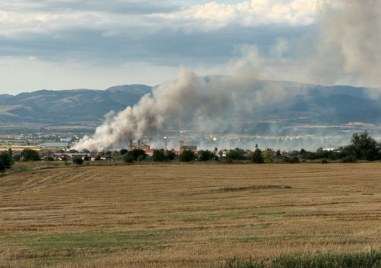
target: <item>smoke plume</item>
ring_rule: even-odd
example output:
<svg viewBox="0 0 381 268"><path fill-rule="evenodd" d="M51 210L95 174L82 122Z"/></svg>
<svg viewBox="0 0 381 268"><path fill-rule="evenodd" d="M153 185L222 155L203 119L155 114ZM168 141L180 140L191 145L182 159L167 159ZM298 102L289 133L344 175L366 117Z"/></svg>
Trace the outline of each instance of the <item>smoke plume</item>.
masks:
<svg viewBox="0 0 381 268"><path fill-rule="evenodd" d="M266 83L266 87L254 79L238 77L199 77L187 69L183 69L178 80L154 88L152 94L145 95L135 106L129 107L118 113L109 113L104 123L97 128L92 138L84 137L74 148L78 150L84 149L95 150L101 150L125 144L130 140L140 139L146 135L158 135L161 131L169 128L182 129L195 129L199 131L211 132L216 131L221 132L230 130L239 131L243 123L260 119L264 105L270 105L291 97L290 91L286 96L284 88L277 83Z"/></svg>
<svg viewBox="0 0 381 268"><path fill-rule="evenodd" d="M381 78L380 74L381 68L381 0L343 0L339 1L323 1L322 8L319 18L320 33L316 55L310 63L310 73L313 81L328 84L340 83L344 84L353 84L372 87L380 87L381 83Z"/></svg>
<svg viewBox="0 0 381 268"><path fill-rule="evenodd" d="M318 20L320 34L317 40L313 39L306 43L303 39L304 47L309 46L308 51L303 51L303 57L286 58L275 47L276 55L263 55L255 45L243 47L243 57L223 67L224 76L199 77L189 70L184 69L178 80L155 87L152 94L146 95L134 106L117 113L109 113L102 125L98 127L92 137L84 137L74 148L78 150L86 149L93 150L103 150L125 144L131 139L136 140L148 135L159 135L161 131L171 128L178 129L192 129L209 132L220 132L229 131L238 133L245 122L259 122L268 111L266 107L274 105L283 105L304 92L301 88L287 88L284 83L261 83L259 79L278 80L290 80L323 84L347 83L366 86L379 87L381 83L381 55L380 51L381 35L381 0L341 0L334 3L322 0ZM281 43L280 49L288 48L287 44Z"/></svg>

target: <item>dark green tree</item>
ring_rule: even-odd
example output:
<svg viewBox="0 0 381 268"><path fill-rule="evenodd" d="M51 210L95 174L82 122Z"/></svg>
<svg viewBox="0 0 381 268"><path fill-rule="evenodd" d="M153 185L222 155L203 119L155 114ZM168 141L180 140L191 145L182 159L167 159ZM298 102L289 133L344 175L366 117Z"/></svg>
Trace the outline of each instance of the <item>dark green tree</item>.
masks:
<svg viewBox="0 0 381 268"><path fill-rule="evenodd" d="M205 161L203 162L209 161L214 159L215 157L214 153L208 150L201 150L200 152L199 150L198 156L199 154L198 159L200 161Z"/></svg>
<svg viewBox="0 0 381 268"><path fill-rule="evenodd" d="M372 161L380 159L380 146L372 137L371 138L367 132L362 132L364 133L354 133L351 139L351 143L349 146L345 147L345 151L347 152L347 156L351 156L355 157L355 159Z"/></svg>
<svg viewBox="0 0 381 268"><path fill-rule="evenodd" d="M239 148L235 148L234 150L229 150L226 156L227 159L234 160L246 160L247 158L244 150Z"/></svg>
<svg viewBox="0 0 381 268"><path fill-rule="evenodd" d="M3 173L6 169L3 162L0 160L0 172L2 172Z"/></svg>
<svg viewBox="0 0 381 268"><path fill-rule="evenodd" d="M74 157L72 160L73 164L78 165L82 165L84 161L81 157Z"/></svg>
<svg viewBox="0 0 381 268"><path fill-rule="evenodd" d="M20 157L21 161L26 161L24 162L31 161L39 161L41 160L40 156L38 152L32 149L25 149L20 153Z"/></svg>
<svg viewBox="0 0 381 268"><path fill-rule="evenodd" d="M258 148L256 148L254 152L253 152L251 156L251 160L253 163L257 163L259 164L264 163L264 159L262 151Z"/></svg>
<svg viewBox="0 0 381 268"><path fill-rule="evenodd" d="M163 162L167 160L166 155L164 149L157 149L159 150L155 150L153 151L152 160L155 162Z"/></svg>
<svg viewBox="0 0 381 268"><path fill-rule="evenodd" d="M195 153L191 150L183 150L180 155L179 159L181 160L179 161L186 162L190 162L196 159L196 157Z"/></svg>
<svg viewBox="0 0 381 268"><path fill-rule="evenodd" d="M4 152L0 154L0 172L4 172L7 169L11 168L12 162L12 157L6 152Z"/></svg>
<svg viewBox="0 0 381 268"><path fill-rule="evenodd" d="M121 149L120 152L121 157L122 156L128 153L128 150L126 149Z"/></svg>
<svg viewBox="0 0 381 268"><path fill-rule="evenodd" d="M140 149L133 149L135 150L128 151L128 153L124 155L124 161L128 163L130 163L134 161L141 161L145 159L146 158L146 154L144 150Z"/></svg>
<svg viewBox="0 0 381 268"><path fill-rule="evenodd" d="M176 153L172 150L168 151L166 151L166 158L170 161L175 160L176 156Z"/></svg>

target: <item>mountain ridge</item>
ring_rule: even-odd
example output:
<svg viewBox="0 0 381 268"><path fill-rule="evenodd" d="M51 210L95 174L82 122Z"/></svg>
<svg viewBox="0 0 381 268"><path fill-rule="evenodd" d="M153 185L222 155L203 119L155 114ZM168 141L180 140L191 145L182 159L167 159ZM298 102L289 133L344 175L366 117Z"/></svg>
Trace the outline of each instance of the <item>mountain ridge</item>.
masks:
<svg viewBox="0 0 381 268"><path fill-rule="evenodd" d="M69 124L82 124L99 125L103 120L105 115L111 111L117 112L137 103L143 95L152 93L153 87L138 84L122 85L110 87L104 90L81 89L65 90L49 90L45 89L32 92L26 92L15 95L0 94L0 124L5 125L9 123L25 123L32 124L36 123L57 126ZM265 107L264 117L260 119L262 123L276 118L283 126L290 125L319 125L324 124L328 125L345 124L352 122L362 122L368 124L381 124L380 90L361 87L309 85L284 81L259 81L262 87L271 86L274 82L286 88L304 90L302 94L298 95L288 103L276 106ZM266 126L262 131L257 124L248 128L252 132L265 132Z"/></svg>

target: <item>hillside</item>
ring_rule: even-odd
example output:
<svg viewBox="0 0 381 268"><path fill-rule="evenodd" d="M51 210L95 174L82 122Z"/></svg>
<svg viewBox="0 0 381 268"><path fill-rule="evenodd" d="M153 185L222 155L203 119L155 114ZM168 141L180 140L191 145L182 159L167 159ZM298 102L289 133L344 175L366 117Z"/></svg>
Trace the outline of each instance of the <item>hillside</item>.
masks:
<svg viewBox="0 0 381 268"><path fill-rule="evenodd" d="M353 87L349 86L334 86L328 87L312 85L305 85L289 82L259 81L253 85L253 91L259 82L262 88L270 87L276 84L285 88L303 90L289 101L275 105L264 105L259 110L255 111L259 118L256 122L244 122L240 131L246 134L267 134L274 128L286 132L294 126L308 125L317 126L330 126L350 124L354 122L364 124L381 124L381 107L379 100L379 90ZM103 119L105 114L111 111L119 111L128 106L135 105L142 96L152 91L151 87L143 85L125 85L112 87L105 90L94 90L84 89L55 91L51 90L42 90L29 93L22 93L15 96L7 95L0 95L0 121L3 125L18 124L40 124L52 126L79 125L97 126Z"/></svg>
<svg viewBox="0 0 381 268"><path fill-rule="evenodd" d="M112 110L117 111L123 109L127 106L135 104L144 95L151 92L151 87L143 85L126 85L124 86L117 86L104 90L94 90L84 89L55 91L51 90L41 90L29 93L22 93L15 96L7 95L0 95L0 122L5 123L13 123L17 122L24 123L43 123L56 125L60 125L82 123L99 123L108 112Z"/></svg>

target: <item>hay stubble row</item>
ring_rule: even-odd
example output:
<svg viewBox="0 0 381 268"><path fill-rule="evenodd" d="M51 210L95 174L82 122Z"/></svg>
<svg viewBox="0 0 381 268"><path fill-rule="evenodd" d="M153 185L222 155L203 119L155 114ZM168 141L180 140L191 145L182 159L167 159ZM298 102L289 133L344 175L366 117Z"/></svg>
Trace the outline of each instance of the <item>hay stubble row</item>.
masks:
<svg viewBox="0 0 381 268"><path fill-rule="evenodd" d="M209 266L232 257L252 258L268 258L283 254L311 252L347 252L381 248L381 163L346 165L342 164L254 165L146 165L61 168L23 172L0 178L0 266L33 266L37 265L76 266L180 266Z"/></svg>

